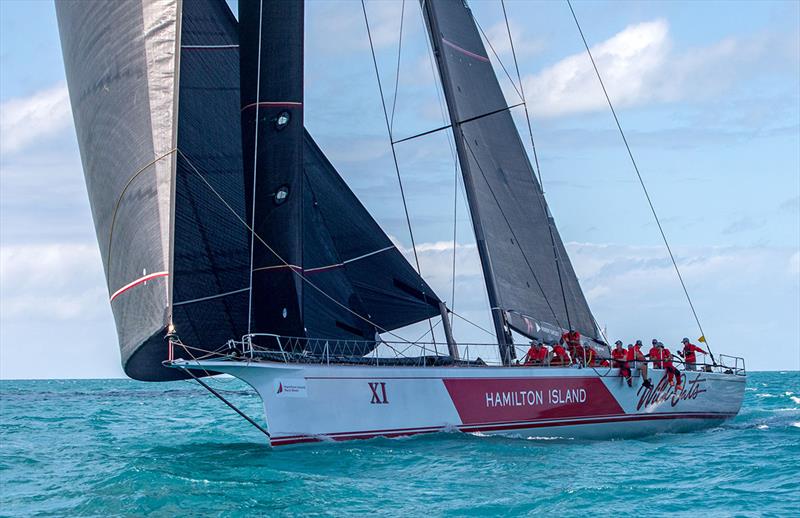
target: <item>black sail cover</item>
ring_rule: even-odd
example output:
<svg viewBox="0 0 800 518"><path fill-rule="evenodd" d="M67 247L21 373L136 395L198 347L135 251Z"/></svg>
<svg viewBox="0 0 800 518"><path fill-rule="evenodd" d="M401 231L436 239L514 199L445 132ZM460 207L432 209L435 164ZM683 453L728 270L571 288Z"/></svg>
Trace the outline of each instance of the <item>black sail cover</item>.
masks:
<svg viewBox="0 0 800 518"><path fill-rule="evenodd" d="M437 57L437 61L451 118L477 236L485 250L480 260L489 265L487 283L496 293L492 305L504 311L508 324L523 335L548 341L557 340L563 330L571 327L592 338L597 336L595 323L532 168L469 8L464 0L421 0L429 32Z"/></svg>
<svg viewBox="0 0 800 518"><path fill-rule="evenodd" d="M150 381L179 379L183 373L161 366L168 353L165 335L170 321L185 344L211 350L247 332L250 267L250 233L241 221L247 221L246 186L242 152L238 25L224 0L127 0L123 2L59 1L56 9L72 109L90 203L117 330L123 368L129 377ZM304 241L298 260L312 269L306 275L324 294L306 284L302 299L295 295L296 308L304 307L303 337L373 339L375 329L354 314L363 316L382 329L392 330L438 314L438 299L361 205L302 127L297 134L305 151L299 172L303 195L300 218L312 225L292 228Z"/></svg>

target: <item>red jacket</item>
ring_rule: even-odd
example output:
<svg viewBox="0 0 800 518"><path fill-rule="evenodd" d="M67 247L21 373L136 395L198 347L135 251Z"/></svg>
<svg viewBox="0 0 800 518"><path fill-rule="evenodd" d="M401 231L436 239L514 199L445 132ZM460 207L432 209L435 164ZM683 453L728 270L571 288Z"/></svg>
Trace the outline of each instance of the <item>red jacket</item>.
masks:
<svg viewBox="0 0 800 518"><path fill-rule="evenodd" d="M557 344L553 347L554 359L558 362L565 364L570 364L570 358L563 346Z"/></svg>
<svg viewBox="0 0 800 518"><path fill-rule="evenodd" d="M704 354L708 354L703 349L691 343L684 344L683 353L686 361L690 363L696 363L696 352L700 352Z"/></svg>
<svg viewBox="0 0 800 518"><path fill-rule="evenodd" d="M672 354L670 350L666 348L665 347L662 351L662 356L663 364L664 368L671 367L673 367L672 356Z"/></svg>
<svg viewBox="0 0 800 518"><path fill-rule="evenodd" d="M650 350L648 354L650 360L653 360L653 366L656 368L660 368L662 364L660 360L662 359L662 353L661 349L654 345Z"/></svg>
<svg viewBox="0 0 800 518"><path fill-rule="evenodd" d="M567 332L562 335L560 343L565 344L570 347L580 346L581 342L581 334L577 331L572 332Z"/></svg>
<svg viewBox="0 0 800 518"><path fill-rule="evenodd" d="M622 365L627 357L627 351L624 349L619 349L615 348L611 350L611 355L615 362L613 366L618 367Z"/></svg>

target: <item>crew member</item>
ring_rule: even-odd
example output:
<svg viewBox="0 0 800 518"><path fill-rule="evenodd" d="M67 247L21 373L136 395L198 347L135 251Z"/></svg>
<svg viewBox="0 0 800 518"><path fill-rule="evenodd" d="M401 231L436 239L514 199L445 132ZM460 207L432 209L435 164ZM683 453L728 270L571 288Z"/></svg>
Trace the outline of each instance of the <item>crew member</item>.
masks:
<svg viewBox="0 0 800 518"><path fill-rule="evenodd" d="M570 365L571 361L569 355L561 343L558 343L553 346L553 350L550 356L550 366L566 366Z"/></svg>
<svg viewBox="0 0 800 518"><path fill-rule="evenodd" d="M688 338L684 337L682 340L683 348L682 352L679 350L679 354L684 357L685 369L687 370L696 371L696 353L699 352L705 355L708 353L701 348L691 343Z"/></svg>
<svg viewBox="0 0 800 518"><path fill-rule="evenodd" d="M531 341L531 345L524 359L524 365L529 366L539 365L543 365L544 361L547 356L547 350L543 346L542 342Z"/></svg>
<svg viewBox="0 0 800 518"><path fill-rule="evenodd" d="M613 360L613 367L619 369L620 376L624 377L626 379L628 386L632 386L631 371L627 359L627 352L623 347L622 341L618 340L615 343L615 347L611 352Z"/></svg>
<svg viewBox="0 0 800 518"><path fill-rule="evenodd" d="M653 340L652 346L647 355L648 358L652 361L654 369L662 369L661 354L662 350L658 346L657 340Z"/></svg>
<svg viewBox="0 0 800 518"><path fill-rule="evenodd" d="M576 330L571 330L563 334L559 343L566 346L572 359L572 364L578 364L582 361L584 352L581 343L581 334Z"/></svg>
<svg viewBox="0 0 800 518"><path fill-rule="evenodd" d="M630 364L631 368L634 369L638 368L640 370L642 378L642 384L648 388L652 388L652 384L647 375L647 365L645 358L640 349L641 345L641 341L637 341L637 344L629 344L626 354L626 358Z"/></svg>
<svg viewBox="0 0 800 518"><path fill-rule="evenodd" d="M658 346L661 350L661 357L664 369L667 371L669 385L674 387L675 383L673 377L677 378L677 383L676 390L681 390L682 388L680 372L674 366L672 360L673 355L670 350L664 347L663 343L658 342Z"/></svg>

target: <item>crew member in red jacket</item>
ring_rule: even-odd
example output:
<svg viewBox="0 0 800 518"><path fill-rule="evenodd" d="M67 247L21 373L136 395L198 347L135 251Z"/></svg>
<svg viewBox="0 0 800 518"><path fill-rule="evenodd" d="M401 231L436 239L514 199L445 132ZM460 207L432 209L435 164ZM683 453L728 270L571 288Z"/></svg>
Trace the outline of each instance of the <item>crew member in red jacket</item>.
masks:
<svg viewBox="0 0 800 518"><path fill-rule="evenodd" d="M584 352L581 342L581 334L576 330L571 330L568 332L563 334L559 343L562 345L566 345L572 360L572 364L580 364L583 362Z"/></svg>
<svg viewBox="0 0 800 518"><path fill-rule="evenodd" d="M655 338L652 341L652 346L647 356L652 362L653 368L658 369L663 368L661 355L662 351L658 346L658 342Z"/></svg>
<svg viewBox="0 0 800 518"><path fill-rule="evenodd" d="M547 351L541 342L533 341L532 340L530 348L527 353L524 359L524 365L529 366L536 366L543 365L545 360L547 356Z"/></svg>
<svg viewBox="0 0 800 518"><path fill-rule="evenodd" d="M671 387L675 384L673 377L677 377L677 390L682 390L681 376L680 372L674 367L672 360L672 354L670 350L664 347L663 343L658 342L658 346L662 349L661 356L664 368L667 372L668 376L668 381Z"/></svg>
<svg viewBox="0 0 800 518"><path fill-rule="evenodd" d="M627 359L627 352L623 347L622 341L618 340L615 343L615 348L610 352L613 360L613 367L619 369L620 376L624 377L626 379L628 386L632 386L631 371Z"/></svg>
<svg viewBox="0 0 800 518"><path fill-rule="evenodd" d="M687 337L682 339L683 349L679 354L684 357L685 369L687 370L696 371L696 353L699 352L705 355L708 353L701 348L691 343Z"/></svg>
<svg viewBox="0 0 800 518"><path fill-rule="evenodd" d="M571 361L569 355L562 345L560 343L553 345L553 350L550 357L550 366L566 366L570 365Z"/></svg>

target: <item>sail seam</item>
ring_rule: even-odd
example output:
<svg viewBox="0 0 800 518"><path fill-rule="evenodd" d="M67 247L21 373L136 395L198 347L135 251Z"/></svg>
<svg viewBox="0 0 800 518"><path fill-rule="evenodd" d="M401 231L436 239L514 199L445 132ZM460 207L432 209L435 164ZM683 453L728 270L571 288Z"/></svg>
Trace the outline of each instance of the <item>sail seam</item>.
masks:
<svg viewBox="0 0 800 518"><path fill-rule="evenodd" d="M219 298L224 297L235 294L241 293L250 290L246 287L236 290L227 292L209 296L178 302L173 303L173 306L178 306L190 304Z"/></svg>

